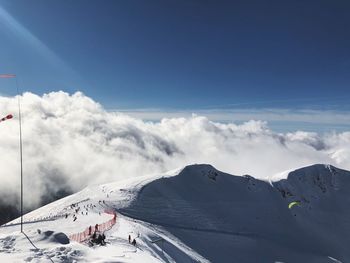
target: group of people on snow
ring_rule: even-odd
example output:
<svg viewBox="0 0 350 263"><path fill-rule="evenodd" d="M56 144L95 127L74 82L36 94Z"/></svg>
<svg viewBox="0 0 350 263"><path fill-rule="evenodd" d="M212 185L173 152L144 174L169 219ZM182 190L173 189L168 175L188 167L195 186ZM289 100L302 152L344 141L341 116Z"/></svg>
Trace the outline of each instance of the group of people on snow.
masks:
<svg viewBox="0 0 350 263"><path fill-rule="evenodd" d="M104 233L101 234L99 230L99 226L97 223L95 226L94 232L92 235L92 226L89 226L88 231L88 235L91 236L90 242L93 244L97 244L104 245L106 244L105 239L106 238Z"/></svg>
<svg viewBox="0 0 350 263"><path fill-rule="evenodd" d="M95 225L95 230L93 234L91 235L92 228L90 225L89 230L89 235L91 236L89 244L91 245L97 244L101 245L105 245L106 243L105 239L106 237L104 233L101 234L98 229L98 224ZM136 247L136 238L132 239L130 233L128 237L129 244L131 244Z"/></svg>
<svg viewBox="0 0 350 263"><path fill-rule="evenodd" d="M105 239L106 238L104 233L102 233L102 234L96 231L95 231L91 237L91 240L92 244L97 244L104 245L106 244Z"/></svg>

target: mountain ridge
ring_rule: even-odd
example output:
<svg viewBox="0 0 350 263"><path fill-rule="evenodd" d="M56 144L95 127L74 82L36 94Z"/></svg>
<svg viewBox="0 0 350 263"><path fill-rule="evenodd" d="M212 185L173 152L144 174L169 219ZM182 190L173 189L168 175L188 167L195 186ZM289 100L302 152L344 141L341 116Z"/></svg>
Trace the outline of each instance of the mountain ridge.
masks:
<svg viewBox="0 0 350 263"><path fill-rule="evenodd" d="M97 206L90 211L88 216L77 214L78 220L74 222L60 217L51 222L39 222L27 225L35 236L34 227L64 232L68 235L74 230L85 229L86 225L101 219L99 215L107 208L115 210L122 223L118 224L108 232L107 239L118 244L115 236L125 232L122 226L142 232L139 242L144 251L140 252L152 262L171 262L170 258L176 262L187 262L183 259L199 262L254 262L258 261L271 262L334 262L333 258L345 263L350 257L347 247L350 241L350 213L346 211L350 203L350 198L347 190L350 186L350 172L329 165L317 164L294 170L284 179L270 183L248 175L236 176L222 172L207 164L194 164L160 175L145 176L99 186L90 186L77 193L59 200L25 215L25 220L33 219L41 216L69 214L69 219L74 212L70 207L73 204L83 209L88 203ZM164 258L150 240L161 236L165 241L165 253L169 259ZM84 255L90 255L90 249L77 246L74 242L64 247L74 248ZM0 240L7 237L13 227L0 227ZM287 204L298 200L298 204L289 209ZM70 258L79 261L83 260L79 256ZM18 219L11 222L18 224Z"/></svg>

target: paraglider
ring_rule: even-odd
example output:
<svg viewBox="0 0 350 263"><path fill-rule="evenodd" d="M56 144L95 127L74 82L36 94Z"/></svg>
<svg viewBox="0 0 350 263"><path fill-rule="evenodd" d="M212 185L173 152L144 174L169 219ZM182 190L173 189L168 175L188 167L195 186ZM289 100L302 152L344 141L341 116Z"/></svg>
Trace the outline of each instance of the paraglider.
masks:
<svg viewBox="0 0 350 263"><path fill-rule="evenodd" d="M2 122L6 120L14 118L12 117L14 116L10 114L8 115L7 116L0 119L0 122Z"/></svg>
<svg viewBox="0 0 350 263"><path fill-rule="evenodd" d="M298 201L295 201L291 202L288 206L289 210L290 209L294 206L296 205L300 205L300 202Z"/></svg>

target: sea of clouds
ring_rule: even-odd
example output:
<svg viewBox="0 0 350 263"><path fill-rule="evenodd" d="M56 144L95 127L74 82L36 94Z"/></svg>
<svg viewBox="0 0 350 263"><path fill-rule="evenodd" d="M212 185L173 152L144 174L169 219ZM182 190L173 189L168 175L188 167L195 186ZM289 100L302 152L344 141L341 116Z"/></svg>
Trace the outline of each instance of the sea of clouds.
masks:
<svg viewBox="0 0 350 263"><path fill-rule="evenodd" d="M316 163L326 163L350 170L350 132L320 134L300 131L292 133L278 133L271 131L266 122L251 120L242 124L213 122L204 116L179 117L163 119L158 122L150 122L128 116L122 113L106 111L99 103L79 92L72 95L62 92L54 92L40 96L27 92L21 98L23 125L23 156L25 205L32 207L40 205L44 196L61 190L76 191L88 185L103 183L166 171L194 163L208 163L223 171L238 175L249 174L257 178L267 179L279 172ZM18 199L20 179L19 152L17 112L17 98L1 96L0 101L0 114L5 116L10 113L16 118L0 123L0 180L0 197L2 201L11 203Z"/></svg>

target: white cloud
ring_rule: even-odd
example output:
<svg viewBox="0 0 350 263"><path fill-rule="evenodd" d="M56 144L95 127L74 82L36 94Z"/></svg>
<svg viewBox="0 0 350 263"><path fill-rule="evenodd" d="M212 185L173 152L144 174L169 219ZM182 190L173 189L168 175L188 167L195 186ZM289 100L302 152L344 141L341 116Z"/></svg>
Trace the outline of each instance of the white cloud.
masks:
<svg viewBox="0 0 350 263"><path fill-rule="evenodd" d="M72 95L62 92L53 92L40 96L26 92L21 99L23 112L23 127L25 192L27 203L37 205L44 194L51 193L63 188L76 191L89 184L95 184L165 171L192 163L209 163L221 170L235 174L250 174L259 178L266 178L281 171L316 163L330 163L350 170L350 132L320 135L316 133L299 132L282 134L271 131L265 121L249 121L242 124L212 122L206 117L194 115L185 117L164 118L159 122L144 121L120 113L107 111L98 103L78 92ZM13 119L0 124L0 155L1 178L0 191L4 197L18 192L19 180L18 123ZM16 114L16 98L0 97L0 111L4 116L8 113Z"/></svg>
<svg viewBox="0 0 350 263"><path fill-rule="evenodd" d="M115 110L137 118L152 120L159 120L163 118L176 118L185 116L190 117L192 113L208 117L210 120L230 122L245 121L253 119L264 120L269 122L280 122L285 123L289 122L302 123L330 125L340 125L350 127L350 114L346 111L322 110L317 110L301 109L297 110L281 109L271 109L265 108L263 109L216 109L210 110L196 109L183 111L175 110L147 109L130 110L126 109L120 110Z"/></svg>

